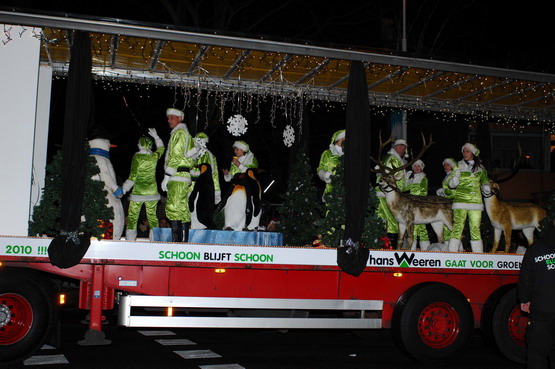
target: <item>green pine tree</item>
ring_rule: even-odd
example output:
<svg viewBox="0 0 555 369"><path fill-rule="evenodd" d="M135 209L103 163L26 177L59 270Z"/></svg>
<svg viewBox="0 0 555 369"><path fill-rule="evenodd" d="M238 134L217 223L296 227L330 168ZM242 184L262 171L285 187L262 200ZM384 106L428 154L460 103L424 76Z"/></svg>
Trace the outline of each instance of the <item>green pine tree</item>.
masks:
<svg viewBox="0 0 555 369"><path fill-rule="evenodd" d="M46 171L45 185L40 203L34 207L32 219L29 224L29 235L33 236L38 235L45 235L53 237L59 234L60 230L61 205L62 195L62 152L61 150L56 153L51 163L47 165ZM108 203L103 182L91 179L100 172L93 157L88 156L86 161L85 188L82 210L84 219L81 223L79 232L90 232L92 236L101 239L106 230L100 226L102 222L109 222L114 216L112 207L107 207Z"/></svg>
<svg viewBox="0 0 555 369"><path fill-rule="evenodd" d="M318 234L321 234L323 243L328 246L338 246L341 240L344 236L346 215L345 206L344 164L344 160L340 160L335 173L331 178L333 186L331 192L325 195L326 207L325 212L325 216L317 221L317 226ZM370 185L369 195L366 214L361 242L365 247L375 249L382 248L384 244L381 238L386 235L386 229L384 223L376 214L378 200L374 189Z"/></svg>
<svg viewBox="0 0 555 369"><path fill-rule="evenodd" d="M287 192L283 196L284 202L280 208L279 212L280 218L280 229L283 234L286 245L311 245L313 237L317 235L315 221L321 217L321 206L318 197L317 191L312 180L313 175L306 152L302 151L294 165L291 167L290 172Z"/></svg>

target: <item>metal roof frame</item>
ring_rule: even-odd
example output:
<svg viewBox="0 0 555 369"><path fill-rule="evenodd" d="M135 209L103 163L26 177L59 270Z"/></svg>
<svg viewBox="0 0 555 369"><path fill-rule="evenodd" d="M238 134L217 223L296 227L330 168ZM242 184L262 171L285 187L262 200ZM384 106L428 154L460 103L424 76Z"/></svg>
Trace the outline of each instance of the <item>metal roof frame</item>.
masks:
<svg viewBox="0 0 555 369"><path fill-rule="evenodd" d="M93 73L97 78L128 82L169 85L193 86L205 89L274 94L311 99L345 102L349 69L345 65L352 61L362 61L366 67L371 105L406 109L425 110L547 122L555 123L555 75L551 74L499 68L346 49L332 48L318 46L186 31L160 26L151 26L125 23L120 20L107 21L0 11L0 23L27 26L66 32L66 43L71 43L72 31L85 31L98 36L97 62L93 64ZM60 58L60 54L69 54L68 46L43 39L43 62L49 64L59 76L67 73L69 57ZM142 60L131 45L132 53L120 47L123 40L134 40L141 49ZM246 78L245 64L253 64L253 78ZM222 49L221 56L206 56L213 49ZM223 59L233 51L236 55L231 62ZM103 48L100 38L106 35L110 39ZM164 61L174 63L174 69L165 67ZM148 42L154 45L149 53L145 47ZM176 57L166 52L171 48ZM271 62L264 60L266 55L270 56ZM139 60L145 62L145 66L140 66Z"/></svg>

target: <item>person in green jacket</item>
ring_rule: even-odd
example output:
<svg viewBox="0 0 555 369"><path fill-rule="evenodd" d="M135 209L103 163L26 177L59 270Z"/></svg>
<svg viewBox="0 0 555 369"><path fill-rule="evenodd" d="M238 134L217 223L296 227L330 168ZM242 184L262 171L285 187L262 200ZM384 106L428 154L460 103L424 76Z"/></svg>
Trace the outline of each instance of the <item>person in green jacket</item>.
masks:
<svg viewBox="0 0 555 369"><path fill-rule="evenodd" d="M156 169L158 161L164 153L165 148L163 143L154 128L149 128L149 134L154 140L156 144L156 151L152 152L153 142L149 137L141 137L138 143L139 151L133 155L129 177L122 186L123 191L126 193L133 189L129 199L129 203L126 233L126 240L135 241L137 236L137 222L143 203L145 206L147 218L150 228L149 238L152 240L152 229L158 226L157 207L160 197L156 180Z"/></svg>
<svg viewBox="0 0 555 369"><path fill-rule="evenodd" d="M394 246L396 244L396 240L399 230L398 224L394 216L391 212L387 204L385 193L381 191L380 186L376 187L378 200L377 215L386 222L388 236ZM381 162L383 166L392 169L400 167L406 164L405 160L407 156L406 151L408 145L405 139L398 139L393 143L392 147L384 157ZM399 191L403 192L407 190L406 181L406 173L404 169L396 173L395 172L396 185ZM380 177L376 178L379 182Z"/></svg>
<svg viewBox="0 0 555 369"><path fill-rule="evenodd" d="M243 141L236 141L233 145L234 153L229 170L223 168L224 178L225 182L231 182L232 186L231 191L228 192L228 196L223 198L220 206L224 205L224 229L237 231L246 230L256 230L259 225L261 214L260 203L261 205L261 194L260 185L256 178L255 171L251 170L258 168L258 162L247 143Z"/></svg>
<svg viewBox="0 0 555 369"><path fill-rule="evenodd" d="M250 168L258 168L258 162L255 156L250 150L250 146L244 141L238 140L240 141L235 141L233 145L234 153L229 170L223 168L224 178L225 182L230 182L234 175L238 173L244 173Z"/></svg>
<svg viewBox="0 0 555 369"><path fill-rule="evenodd" d="M412 166L412 171L408 171L406 174L406 185L411 195L420 196L428 196L428 180L425 173L423 171L425 165L422 160L416 160ZM422 251L426 251L430 245L429 236L425 224L414 224L414 234L413 242L411 246L411 250L416 250L419 241L420 248Z"/></svg>
<svg viewBox="0 0 555 369"><path fill-rule="evenodd" d="M325 202L325 195L331 192L332 187L331 178L335 171L340 159L344 153L343 151L346 131L344 130L338 130L333 135L328 149L321 154L319 165L317 168L317 173L319 178L326 183L325 189L321 200Z"/></svg>
<svg viewBox="0 0 555 369"><path fill-rule="evenodd" d="M188 203L188 198L191 191L192 191L190 171L194 165L194 157L198 150L194 145L193 137L190 134L186 126L182 121L184 117L184 112L174 108L169 108L166 112L169 127L172 128L165 159L165 175L161 187L163 191L167 192L167 198L165 211L167 217L170 221L172 230L172 242L188 242L188 232L190 225L190 213Z"/></svg>
<svg viewBox="0 0 555 369"><path fill-rule="evenodd" d="M481 238L480 226L481 222L482 212L484 208L481 191L481 186L489 182L487 172L479 157L479 151L477 147L470 143L465 143L462 148L463 160L458 162L458 166L453 176L449 181L449 188L454 190L453 201L454 218L453 223L453 228L448 247L449 251L454 252L458 252L461 245L461 238L467 217L470 230L470 241L472 252L483 253L483 242Z"/></svg>
<svg viewBox="0 0 555 369"><path fill-rule="evenodd" d="M450 199L454 199L454 190L449 187L449 182L453 177L458 166L456 161L452 158L445 158L442 163L444 170L446 174L442 182L442 187L436 191L436 195ZM444 225L443 228L443 236L447 246L451 237L451 230ZM463 251L462 244L460 251Z"/></svg>

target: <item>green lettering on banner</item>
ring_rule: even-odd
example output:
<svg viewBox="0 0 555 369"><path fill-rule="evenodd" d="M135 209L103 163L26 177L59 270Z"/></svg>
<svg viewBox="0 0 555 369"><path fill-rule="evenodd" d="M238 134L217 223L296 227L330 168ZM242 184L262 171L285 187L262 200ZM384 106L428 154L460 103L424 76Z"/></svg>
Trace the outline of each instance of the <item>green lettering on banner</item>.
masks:
<svg viewBox="0 0 555 369"><path fill-rule="evenodd" d="M471 267L488 269L493 268L493 261L470 260Z"/></svg>
<svg viewBox="0 0 555 369"><path fill-rule="evenodd" d="M264 254L248 254L242 253L240 254L234 254L234 261L237 262L254 262L269 263L273 263L274 259L274 255Z"/></svg>
<svg viewBox="0 0 555 369"><path fill-rule="evenodd" d="M159 259L172 260L200 260L201 255L200 252L182 251L165 251L161 250L160 252L159 250Z"/></svg>
<svg viewBox="0 0 555 369"><path fill-rule="evenodd" d="M462 268L466 267L466 260L446 260L445 264L447 268L448 267L458 268Z"/></svg>
<svg viewBox="0 0 555 369"><path fill-rule="evenodd" d="M6 245L6 254L21 255L28 255L32 254L33 250L33 247L29 245ZM42 247L42 249L39 245L39 253L42 254L46 254L47 252L47 248Z"/></svg>

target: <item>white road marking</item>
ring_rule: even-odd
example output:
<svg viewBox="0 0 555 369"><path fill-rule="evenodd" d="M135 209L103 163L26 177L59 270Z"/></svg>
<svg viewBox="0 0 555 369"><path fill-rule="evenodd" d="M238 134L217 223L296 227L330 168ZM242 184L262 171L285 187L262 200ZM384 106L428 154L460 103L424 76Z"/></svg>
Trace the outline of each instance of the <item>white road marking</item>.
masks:
<svg viewBox="0 0 555 369"><path fill-rule="evenodd" d="M137 331L141 334L145 336L166 336L175 335L175 333L171 331L161 331L147 330L145 331Z"/></svg>
<svg viewBox="0 0 555 369"><path fill-rule="evenodd" d="M36 355L31 357L24 361L24 365L40 365L61 364L69 364L68 360L66 359L64 355L60 354L58 355Z"/></svg>
<svg viewBox="0 0 555 369"><path fill-rule="evenodd" d="M238 364L219 364L217 365L202 365L198 367L201 369L245 369L244 367Z"/></svg>
<svg viewBox="0 0 555 369"><path fill-rule="evenodd" d="M45 344L41 347L41 350L51 350L56 349L55 347Z"/></svg>
<svg viewBox="0 0 555 369"><path fill-rule="evenodd" d="M161 344L161 345L168 346L187 345L196 345L196 343L187 339L156 339L155 341Z"/></svg>
<svg viewBox="0 0 555 369"><path fill-rule="evenodd" d="M185 359L189 359L210 358L218 358L222 356L210 350L182 350L180 351L175 351L173 352L177 354Z"/></svg>

